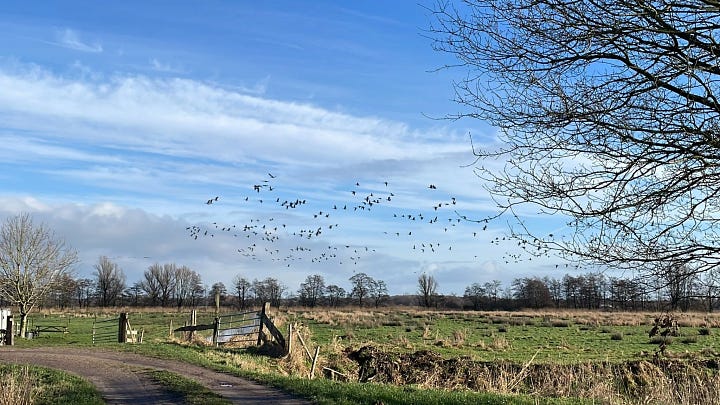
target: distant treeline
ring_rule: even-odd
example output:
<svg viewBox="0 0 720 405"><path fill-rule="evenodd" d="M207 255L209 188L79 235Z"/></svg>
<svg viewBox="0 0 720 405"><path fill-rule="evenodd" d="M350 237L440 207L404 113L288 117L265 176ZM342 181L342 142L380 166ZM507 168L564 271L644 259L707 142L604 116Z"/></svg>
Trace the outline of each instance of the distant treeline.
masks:
<svg viewBox="0 0 720 405"><path fill-rule="evenodd" d="M574 276L567 274L561 278L544 277L518 278L506 285L496 280L468 285L462 296L455 294L448 295L438 294L438 282L431 276L423 274L417 278L417 294L390 296L385 281L375 279L364 273L358 273L349 278L347 286L327 285L322 275L310 275L297 288L291 288L274 278L249 280L238 274L229 288L220 282L205 284L198 273L186 267L173 264L154 264L145 271L143 279L128 286L123 271L106 258L101 256L94 278L74 278L67 274L46 297L43 306L59 308L110 307L117 306L198 307L219 305L226 307L249 308L268 302L273 306L337 307L344 306L416 306L440 309L489 310L547 309L547 308L636 311L688 310L713 311L720 300L720 280L711 273L695 274L682 268L650 278L633 278L611 277L597 271ZM7 306L8 302L0 297L0 305Z"/></svg>

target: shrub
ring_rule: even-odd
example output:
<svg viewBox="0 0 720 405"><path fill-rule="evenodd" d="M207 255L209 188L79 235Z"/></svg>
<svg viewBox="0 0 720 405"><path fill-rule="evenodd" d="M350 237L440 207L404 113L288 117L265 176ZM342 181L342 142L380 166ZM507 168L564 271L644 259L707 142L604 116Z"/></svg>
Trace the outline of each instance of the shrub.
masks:
<svg viewBox="0 0 720 405"><path fill-rule="evenodd" d="M663 344L668 345L673 342L674 338L673 336L665 336L658 335L651 337L649 343L654 344L658 344L665 343Z"/></svg>
<svg viewBox="0 0 720 405"><path fill-rule="evenodd" d="M696 343L697 341L697 337L695 336L686 336L681 339L681 343L687 344Z"/></svg>
<svg viewBox="0 0 720 405"><path fill-rule="evenodd" d="M623 334L620 332L615 332L611 334L610 339L613 340L618 340L618 341L623 339Z"/></svg>

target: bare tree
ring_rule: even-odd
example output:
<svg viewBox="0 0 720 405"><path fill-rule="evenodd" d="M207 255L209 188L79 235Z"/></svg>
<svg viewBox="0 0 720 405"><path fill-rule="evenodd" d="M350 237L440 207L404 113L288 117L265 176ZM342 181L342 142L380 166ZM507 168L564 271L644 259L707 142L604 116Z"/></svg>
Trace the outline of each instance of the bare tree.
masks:
<svg viewBox="0 0 720 405"><path fill-rule="evenodd" d="M124 273L118 265L105 256L101 256L98 261L94 266L96 273L96 290L98 294L99 305L103 307L116 305L125 287L126 278Z"/></svg>
<svg viewBox="0 0 720 405"><path fill-rule="evenodd" d="M328 303L331 307L335 307L339 305L342 299L343 299L348 295L344 288L340 287L336 285L328 285L326 288L327 297L328 299Z"/></svg>
<svg viewBox="0 0 720 405"><path fill-rule="evenodd" d="M487 303L488 299L487 294L487 290L484 286L479 283L474 283L466 287L463 297L467 300L472 304L473 310L479 310L483 309L483 305Z"/></svg>
<svg viewBox="0 0 720 405"><path fill-rule="evenodd" d="M674 311L678 309L685 311L689 310L689 303L690 299L695 293L695 288L698 282L698 278L696 273L686 266L682 265L668 265L660 274L660 279L668 295L670 310Z"/></svg>
<svg viewBox="0 0 720 405"><path fill-rule="evenodd" d="M418 289L419 301L420 305L429 308L433 307L436 303L438 283L432 275L427 275L426 273L422 273L418 278Z"/></svg>
<svg viewBox="0 0 720 405"><path fill-rule="evenodd" d="M270 302L271 306L279 308L282 296L287 287L278 282L278 280L274 278L269 277L261 281L254 280L252 284L252 289L255 295L259 305L261 305L265 302Z"/></svg>
<svg viewBox="0 0 720 405"><path fill-rule="evenodd" d="M537 277L533 278L526 277L513 280L512 285L515 297L519 304L523 307L537 309L552 306L552 298L549 289L543 280Z"/></svg>
<svg viewBox="0 0 720 405"><path fill-rule="evenodd" d="M179 309L183 306L188 304L188 300L191 307L197 304L194 298L195 298L199 289L201 289L202 281L200 275L186 266L180 266L175 268L175 274L174 276L175 282L174 286L175 290L174 295L177 308Z"/></svg>
<svg viewBox="0 0 720 405"><path fill-rule="evenodd" d="M459 5L442 2L434 11L436 18L431 29L435 48L457 57L456 67L464 71L465 78L455 84L457 102L467 108L451 118L478 117L499 128L499 143L486 142L476 150L479 176L485 179L502 212L518 219L512 231L530 251L543 252L548 249L589 262L659 272L669 263L691 263L695 273L715 268L720 264L720 136L719 65L720 4L711 0L678 1L468 0ZM571 234L553 235L518 218L526 207L549 214L563 214Z"/></svg>
<svg viewBox="0 0 720 405"><path fill-rule="evenodd" d="M363 300L369 296L372 290L375 280L364 272L361 272L356 274L349 278L349 279L352 284L352 289L349 295L353 298L356 298L359 306L363 306Z"/></svg>
<svg viewBox="0 0 720 405"><path fill-rule="evenodd" d="M238 305L239 309L243 310L247 307L247 303L252 285L247 279L238 274L234 277L233 282L235 289L238 301Z"/></svg>
<svg viewBox="0 0 720 405"><path fill-rule="evenodd" d="M76 287L75 292L77 303L80 308L90 306L92 298L93 289L95 284L93 280L88 278L84 278L82 279L76 280Z"/></svg>
<svg viewBox="0 0 720 405"><path fill-rule="evenodd" d="M175 284L175 264L166 264L162 265L155 263L148 268L144 273L144 278L141 285L142 289L147 293L152 305L156 305L167 306L174 292Z"/></svg>
<svg viewBox="0 0 720 405"><path fill-rule="evenodd" d="M370 283L370 287L369 294L372 299L373 297L374 304L376 308L380 306L383 302L387 300L389 296L387 287L386 283L382 280L374 280Z"/></svg>
<svg viewBox="0 0 720 405"><path fill-rule="evenodd" d="M0 230L0 294L17 306L20 313L20 333L23 337L27 328L27 316L45 297L52 290L62 281L62 276L70 272L72 267L77 261L77 253L66 245L64 241L56 237L51 230L42 225L35 225L28 213L6 219Z"/></svg>
<svg viewBox="0 0 720 405"><path fill-rule="evenodd" d="M301 304L311 307L315 307L320 299L325 295L325 285L324 278L318 274L307 276L306 280L300 285L299 294Z"/></svg>
<svg viewBox="0 0 720 405"><path fill-rule="evenodd" d="M71 274L65 273L59 277L57 284L50 293L49 302L50 305L54 305L61 309L64 309L73 305L78 282Z"/></svg>

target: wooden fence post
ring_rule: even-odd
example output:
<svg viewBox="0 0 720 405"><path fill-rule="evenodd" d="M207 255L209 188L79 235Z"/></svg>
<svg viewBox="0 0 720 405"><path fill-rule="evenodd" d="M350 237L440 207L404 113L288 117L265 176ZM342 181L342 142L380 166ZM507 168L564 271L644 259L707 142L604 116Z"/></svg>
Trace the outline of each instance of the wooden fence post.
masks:
<svg viewBox="0 0 720 405"><path fill-rule="evenodd" d="M257 345L259 346L262 344L263 324L264 324L267 317L267 313L270 304L268 302L264 303L261 309L260 318L260 323L258 333Z"/></svg>
<svg viewBox="0 0 720 405"><path fill-rule="evenodd" d="M190 318L190 326L197 326L197 320L196 309L192 309L191 311ZM192 331L189 331L187 340L191 342L192 342L194 334L194 330L190 330Z"/></svg>
<svg viewBox="0 0 720 405"><path fill-rule="evenodd" d="M12 315L7 316L7 321L5 337L6 342L5 343L6 345L11 346L14 344L13 337L14 336L13 329L13 319Z"/></svg>
<svg viewBox="0 0 720 405"><path fill-rule="evenodd" d="M320 349L320 346L317 346L313 357L312 360L311 370L309 376L310 379L313 379L316 367Z"/></svg>
<svg viewBox="0 0 720 405"><path fill-rule="evenodd" d="M288 323L288 337L286 341L286 350L289 356L292 350L292 336L293 328L292 323Z"/></svg>
<svg viewBox="0 0 720 405"><path fill-rule="evenodd" d="M213 345L217 347L218 345L218 338L220 323L220 318L216 316L214 321L213 330L212 341Z"/></svg>
<svg viewBox="0 0 720 405"><path fill-rule="evenodd" d="M119 317L118 336L118 343L126 343L127 339L127 323L128 319L127 317L127 313L123 312L121 312Z"/></svg>

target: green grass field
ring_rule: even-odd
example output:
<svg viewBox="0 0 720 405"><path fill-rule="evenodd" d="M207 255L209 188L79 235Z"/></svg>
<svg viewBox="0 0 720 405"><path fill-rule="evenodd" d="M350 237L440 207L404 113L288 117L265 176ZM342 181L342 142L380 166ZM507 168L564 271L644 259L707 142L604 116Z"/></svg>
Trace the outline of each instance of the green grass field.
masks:
<svg viewBox="0 0 720 405"><path fill-rule="evenodd" d="M213 348L203 344L179 344L183 334L170 331L185 324L190 311L128 311L131 328L144 331L144 344L101 344L97 346L180 360L237 374L280 387L324 403L374 403L380 398L385 403L536 403L577 403L580 397L589 397L608 403L621 398L632 404L641 394L648 398L671 398L669 404L694 394L693 389L670 382L650 393L643 385L645 375L622 377L623 364L641 364L651 361L658 346L647 336L656 313L541 312L488 313L480 312L446 312L363 308L336 310L319 309L315 310L286 309L273 311L270 315L285 333L289 324L297 325L310 349L321 346L321 364L347 374L351 381L339 382L321 378L307 379L309 364L302 353L275 360L249 348ZM497 377L497 390L490 381L489 392L477 392L460 386L453 389L432 387L428 384L395 385L351 382L357 377L357 365L347 358L346 352L368 345L391 354L414 353L429 350L447 359L463 358L476 362L515 364L514 368L501 368L505 374ZM705 314L678 314L679 333L668 347L667 357L689 361L712 360L720 357L715 349L720 343L720 316ZM93 322L115 318L117 314L67 312L34 314L31 326L64 325L70 330L68 334L42 334L31 340L18 339L17 345L23 347L50 345L92 345ZM615 383L598 388L582 374L604 374ZM198 323L212 323L213 311L198 311ZM571 384L581 388L563 394L551 385ZM698 370L700 378L717 378L715 370ZM522 385L512 381L518 373L526 373ZM545 388L537 381L554 378L559 381L543 382ZM229 320L226 313L220 315L224 323ZM703 391L704 398L716 393ZM621 368L611 370L609 363ZM627 394L630 389L640 391Z"/></svg>

